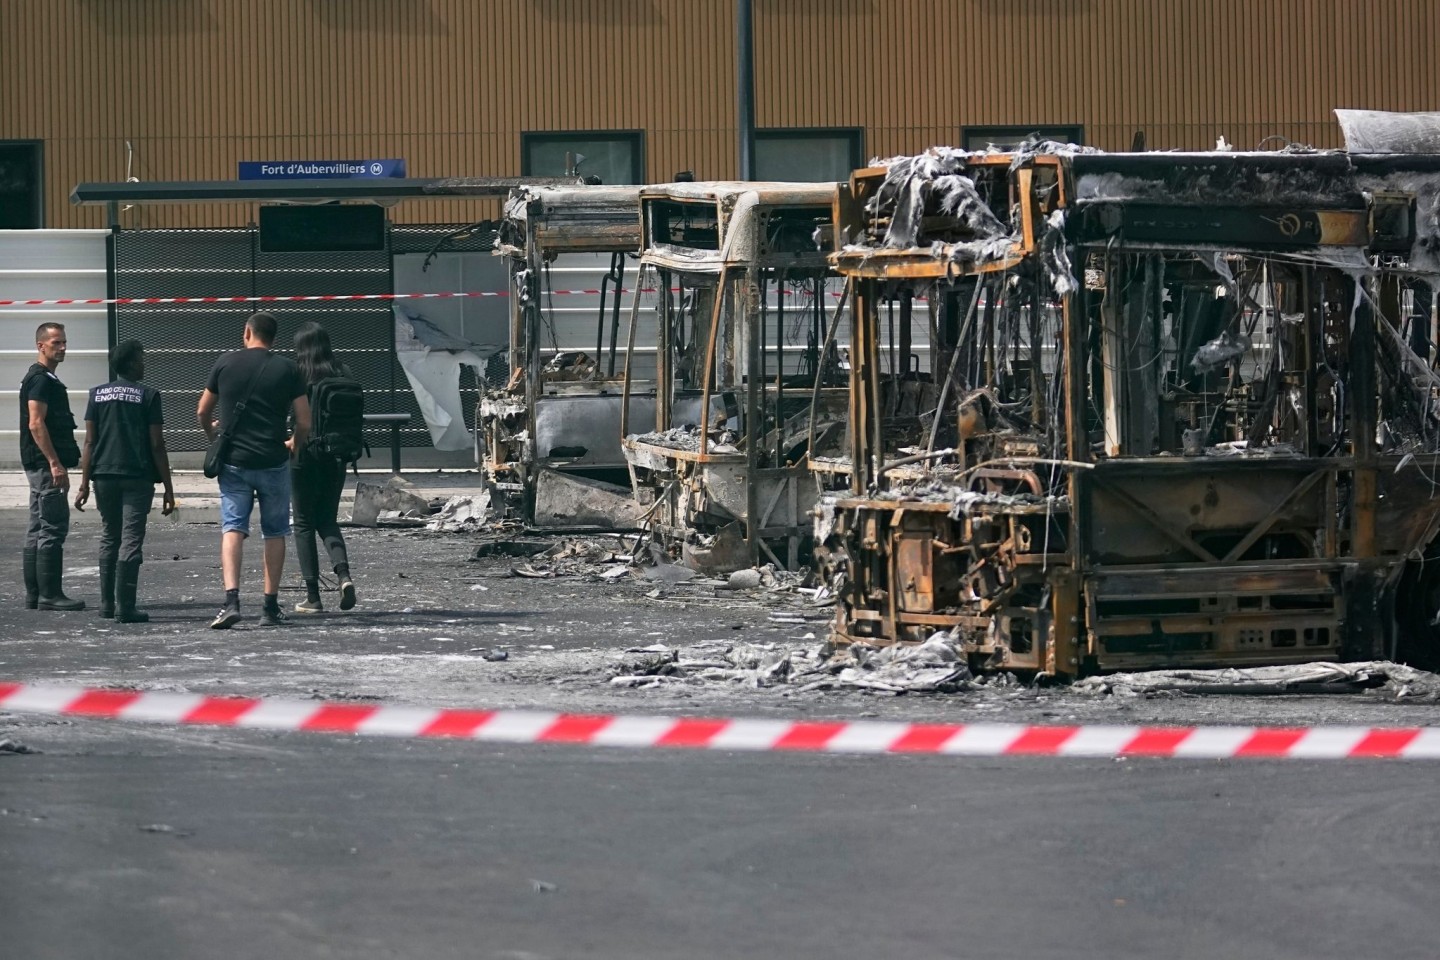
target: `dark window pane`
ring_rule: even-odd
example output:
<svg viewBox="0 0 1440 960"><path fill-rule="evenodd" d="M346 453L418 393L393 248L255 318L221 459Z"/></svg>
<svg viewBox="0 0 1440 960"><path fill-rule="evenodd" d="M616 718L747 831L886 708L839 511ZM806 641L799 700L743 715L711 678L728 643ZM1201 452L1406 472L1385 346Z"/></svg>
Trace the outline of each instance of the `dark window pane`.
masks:
<svg viewBox="0 0 1440 960"><path fill-rule="evenodd" d="M637 184L641 182L641 134L637 132L588 132L522 133L522 174L529 176L567 176L566 155L571 153L578 175L599 177L604 184Z"/></svg>
<svg viewBox="0 0 1440 960"><path fill-rule="evenodd" d="M861 165L861 131L857 129L757 130L756 137L756 177L761 180L808 182L847 181L853 170Z"/></svg>

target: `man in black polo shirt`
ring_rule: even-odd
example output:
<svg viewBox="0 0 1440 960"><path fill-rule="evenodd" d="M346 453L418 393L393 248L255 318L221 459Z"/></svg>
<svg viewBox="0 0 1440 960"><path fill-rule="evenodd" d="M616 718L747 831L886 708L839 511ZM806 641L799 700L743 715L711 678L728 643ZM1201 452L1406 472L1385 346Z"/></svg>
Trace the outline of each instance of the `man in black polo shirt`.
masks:
<svg viewBox="0 0 1440 960"><path fill-rule="evenodd" d="M198 421L208 437L213 438L223 424L231 434L229 451L218 477L221 496L222 560L225 604L209 626L214 629L228 629L241 618L239 604L239 575L254 502L259 500L264 548L264 601L260 623L275 626L289 621L278 605L278 593L285 555L285 537L290 533L290 456L305 445L310 429L311 417L305 384L294 361L269 353L278 328L274 315L262 312L249 317L242 335L246 349L221 355L212 369L197 409ZM287 420L293 408L294 422L293 438L287 441Z"/></svg>
<svg viewBox="0 0 1440 960"><path fill-rule="evenodd" d="M101 595L100 616L124 623L147 622L148 615L136 609L136 593L148 515L153 504L155 481L163 483L162 514L169 515L174 509L173 484L162 429L162 404L160 392L139 382L144 377L144 350L139 340L126 340L115 347L110 362L119 379L91 389L85 415L86 431L82 475L74 506L81 510L89 496L91 478L95 481L96 502L103 522L99 551Z"/></svg>
<svg viewBox="0 0 1440 960"><path fill-rule="evenodd" d="M22 554L27 608L68 611L84 609L84 602L66 597L62 590L63 546L69 530L68 470L79 463L79 449L74 437L75 423L69 407L67 390L54 371L64 361L68 343L63 324L45 323L36 328L37 360L28 370L20 385L20 457L30 486L29 521Z"/></svg>

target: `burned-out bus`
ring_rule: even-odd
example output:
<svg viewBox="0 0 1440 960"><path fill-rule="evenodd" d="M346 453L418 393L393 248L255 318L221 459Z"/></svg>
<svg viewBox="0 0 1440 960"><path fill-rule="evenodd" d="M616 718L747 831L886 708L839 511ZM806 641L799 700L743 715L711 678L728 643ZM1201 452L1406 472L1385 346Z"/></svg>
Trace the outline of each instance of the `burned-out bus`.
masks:
<svg viewBox="0 0 1440 960"><path fill-rule="evenodd" d="M640 190L643 286L659 292L653 316L636 315L628 336L654 339L655 352L630 351L626 375L625 454L644 525L694 567L719 572L767 562L794 569L806 561L817 487L807 466L811 449L841 449L847 396L846 379L831 335L840 304L839 287L829 263L836 184L723 182L649 186ZM658 383L653 413L636 401L641 384Z"/></svg>
<svg viewBox="0 0 1440 960"><path fill-rule="evenodd" d="M1015 153L969 153L943 148L858 171L840 193L834 266L855 288L850 360L849 491L824 497L816 512L817 553L840 594L834 639L879 644L921 642L942 630L959 641L976 666L1057 675L1172 665L1263 664L1398 655L1419 659L1431 648L1440 601L1440 564L1433 544L1440 515L1440 378L1437 373L1434 285L1440 272L1440 158L1326 152L1109 154L1046 143ZM926 321L895 330L885 317L893 304L927 303ZM918 370L908 345L924 342L931 362Z"/></svg>
<svg viewBox="0 0 1440 960"><path fill-rule="evenodd" d="M638 187L580 186L519 188L507 199L496 251L508 260L511 283L510 355L513 373L509 383L482 396L477 414L480 465L513 514L539 527L627 527L635 524L620 433L622 383L627 353L619 331L628 299L638 305L643 298L634 287L640 242ZM631 389L637 409L653 412L654 384L635 383Z"/></svg>

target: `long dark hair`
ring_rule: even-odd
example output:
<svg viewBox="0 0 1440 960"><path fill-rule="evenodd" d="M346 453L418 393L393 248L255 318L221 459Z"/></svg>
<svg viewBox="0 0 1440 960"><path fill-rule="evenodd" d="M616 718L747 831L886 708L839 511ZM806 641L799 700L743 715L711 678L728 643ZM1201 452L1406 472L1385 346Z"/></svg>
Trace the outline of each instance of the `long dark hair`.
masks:
<svg viewBox="0 0 1440 960"><path fill-rule="evenodd" d="M295 335L294 344L296 362L307 384L313 384L328 377L349 376L348 368L334 356L328 331L318 323L306 322L300 326Z"/></svg>

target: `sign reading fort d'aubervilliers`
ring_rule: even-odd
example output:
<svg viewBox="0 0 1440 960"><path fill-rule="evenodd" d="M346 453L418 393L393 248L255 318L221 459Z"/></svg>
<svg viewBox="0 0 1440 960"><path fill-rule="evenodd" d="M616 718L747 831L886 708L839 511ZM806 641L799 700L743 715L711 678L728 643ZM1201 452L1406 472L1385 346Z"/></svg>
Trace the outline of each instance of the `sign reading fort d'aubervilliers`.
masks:
<svg viewBox="0 0 1440 960"><path fill-rule="evenodd" d="M352 160L239 161L238 180L295 179L395 178L404 178L406 174L404 158Z"/></svg>

